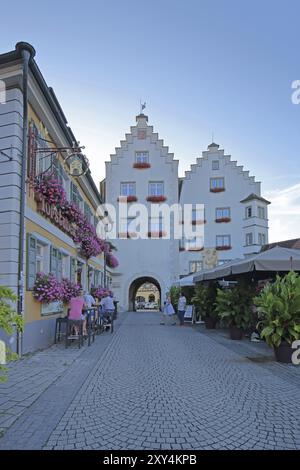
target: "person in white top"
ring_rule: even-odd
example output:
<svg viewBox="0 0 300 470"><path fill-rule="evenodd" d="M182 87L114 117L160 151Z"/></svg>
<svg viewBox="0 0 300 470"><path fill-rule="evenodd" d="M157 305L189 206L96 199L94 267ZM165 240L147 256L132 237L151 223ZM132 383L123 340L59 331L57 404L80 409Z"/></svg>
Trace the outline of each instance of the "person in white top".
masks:
<svg viewBox="0 0 300 470"><path fill-rule="evenodd" d="M184 316L186 308L186 304L187 302L186 297L183 295L182 291L178 300L178 317L180 322L180 326L183 326L184 324Z"/></svg>
<svg viewBox="0 0 300 470"><path fill-rule="evenodd" d="M174 321L174 317L175 311L173 305L172 305L170 296L167 296L166 300L164 304L163 315L162 321L160 323L161 325L168 324L176 325L176 321Z"/></svg>
<svg viewBox="0 0 300 470"><path fill-rule="evenodd" d="M94 298L89 292L85 292L84 297L84 301L86 309L87 308L91 308L96 303Z"/></svg>

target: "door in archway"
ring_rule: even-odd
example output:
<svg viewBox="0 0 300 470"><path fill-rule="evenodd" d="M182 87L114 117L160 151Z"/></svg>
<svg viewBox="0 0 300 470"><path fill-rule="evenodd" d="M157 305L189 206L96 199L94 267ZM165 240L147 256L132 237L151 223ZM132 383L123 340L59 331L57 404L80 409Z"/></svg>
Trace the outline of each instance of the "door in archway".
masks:
<svg viewBox="0 0 300 470"><path fill-rule="evenodd" d="M161 288L159 282L155 278L151 277L147 277L143 276L136 279L132 282L129 288L129 309L134 311L139 310L159 310L161 303ZM139 301L144 297L145 302Z"/></svg>

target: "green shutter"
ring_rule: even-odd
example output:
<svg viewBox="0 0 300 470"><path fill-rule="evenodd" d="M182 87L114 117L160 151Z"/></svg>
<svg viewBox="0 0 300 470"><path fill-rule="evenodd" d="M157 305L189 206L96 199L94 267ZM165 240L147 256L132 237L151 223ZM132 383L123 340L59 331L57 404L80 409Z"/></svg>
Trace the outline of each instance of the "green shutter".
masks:
<svg viewBox="0 0 300 470"><path fill-rule="evenodd" d="M57 279L61 280L62 278L62 265L63 257L62 252L58 250L57 257Z"/></svg>
<svg viewBox="0 0 300 470"><path fill-rule="evenodd" d="M37 242L36 238L32 235L31 234L27 234L27 261L26 280L26 284L27 290L32 290L35 282L36 276L36 260Z"/></svg>
<svg viewBox="0 0 300 470"><path fill-rule="evenodd" d="M70 280L74 282L75 282L75 277L76 279L75 272L76 266L76 262L75 258L71 257L70 260Z"/></svg>
<svg viewBox="0 0 300 470"><path fill-rule="evenodd" d="M57 276L57 269L58 263L57 254L58 250L52 246L51 245L50 252L50 271L56 278Z"/></svg>

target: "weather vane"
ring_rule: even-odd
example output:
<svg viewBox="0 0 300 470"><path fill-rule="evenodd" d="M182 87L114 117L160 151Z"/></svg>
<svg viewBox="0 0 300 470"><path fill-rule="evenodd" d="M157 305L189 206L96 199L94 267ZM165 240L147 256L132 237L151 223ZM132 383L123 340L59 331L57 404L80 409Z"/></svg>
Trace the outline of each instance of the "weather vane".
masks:
<svg viewBox="0 0 300 470"><path fill-rule="evenodd" d="M140 99L140 114L143 114L143 111L146 107L146 102L142 103Z"/></svg>

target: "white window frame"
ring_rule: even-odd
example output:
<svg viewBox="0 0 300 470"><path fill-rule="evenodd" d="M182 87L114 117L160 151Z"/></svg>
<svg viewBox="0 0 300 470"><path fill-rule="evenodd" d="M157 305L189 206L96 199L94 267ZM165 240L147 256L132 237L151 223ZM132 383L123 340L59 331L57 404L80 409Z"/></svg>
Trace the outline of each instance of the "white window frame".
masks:
<svg viewBox="0 0 300 470"><path fill-rule="evenodd" d="M257 210L258 212L258 218L263 219L265 219L265 215L266 211L265 212L265 207L261 206L258 206Z"/></svg>
<svg viewBox="0 0 300 470"><path fill-rule="evenodd" d="M266 243L266 234L264 233L258 233L258 244L262 246L264 246Z"/></svg>
<svg viewBox="0 0 300 470"><path fill-rule="evenodd" d="M218 170L220 169L219 160L213 160L212 163L212 170Z"/></svg>
<svg viewBox="0 0 300 470"><path fill-rule="evenodd" d="M193 260L189 261L189 273L191 274L202 270L203 268L203 261L199 260ZM194 264L194 269L190 266L193 266Z"/></svg>
<svg viewBox="0 0 300 470"><path fill-rule="evenodd" d="M123 196L136 196L136 183L134 182L121 182L120 185L120 195Z"/></svg>
<svg viewBox="0 0 300 470"><path fill-rule="evenodd" d="M149 196L164 196L164 182L162 181L151 181L153 182L149 182L148 193Z"/></svg>
<svg viewBox="0 0 300 470"><path fill-rule="evenodd" d="M246 219L252 218L253 216L253 207L251 206L247 206L245 209L245 215ZM249 210L250 210L251 215L248 214Z"/></svg>
<svg viewBox="0 0 300 470"><path fill-rule="evenodd" d="M227 246L231 246L231 235L227 234L225 235L216 235L216 246L219 247ZM225 243L226 240L228 240L229 241Z"/></svg>
<svg viewBox="0 0 300 470"><path fill-rule="evenodd" d="M62 258L62 278L65 278L70 279L71 275L70 270L71 270L70 261L70 255L67 253L61 250Z"/></svg>
<svg viewBox="0 0 300 470"><path fill-rule="evenodd" d="M210 189L225 189L225 178L223 177L214 177L210 178Z"/></svg>
<svg viewBox="0 0 300 470"><path fill-rule="evenodd" d="M250 233L246 233L245 240L246 246L250 246L254 244L254 237L252 232L248 232Z"/></svg>
<svg viewBox="0 0 300 470"><path fill-rule="evenodd" d="M149 163L149 151L136 151L135 154L135 162L138 163Z"/></svg>
<svg viewBox="0 0 300 470"><path fill-rule="evenodd" d="M231 216L231 211L230 207L218 207L220 208L216 208L216 214L215 212L216 217L214 218L218 219L225 218L230 218ZM227 211L227 214L223 212L226 211Z"/></svg>
<svg viewBox="0 0 300 470"><path fill-rule="evenodd" d="M33 232L32 235L36 239L36 243L43 246L43 272L47 275L50 271L50 253L51 241L46 238L35 232ZM36 270L37 268L37 262L36 264ZM37 269L35 273L38 273Z"/></svg>

